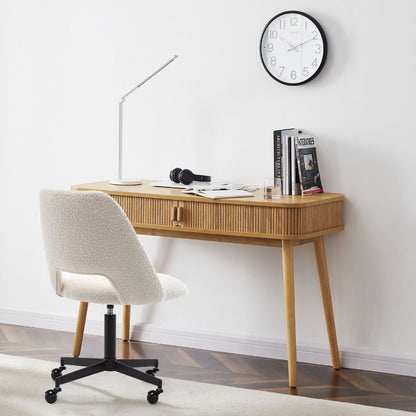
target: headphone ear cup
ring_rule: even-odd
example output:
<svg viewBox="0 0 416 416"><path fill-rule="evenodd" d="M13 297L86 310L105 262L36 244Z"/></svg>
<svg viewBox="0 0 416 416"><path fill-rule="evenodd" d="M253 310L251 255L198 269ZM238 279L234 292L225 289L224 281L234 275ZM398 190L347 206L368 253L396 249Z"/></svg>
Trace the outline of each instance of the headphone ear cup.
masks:
<svg viewBox="0 0 416 416"><path fill-rule="evenodd" d="M176 168L172 170L171 170L169 175L170 179L173 182L178 183L180 182L179 175L181 171L181 169L180 168Z"/></svg>
<svg viewBox="0 0 416 416"><path fill-rule="evenodd" d="M178 175L178 178L180 182L186 185L188 185L192 183L194 179L194 174L188 169L184 169L183 171L182 169Z"/></svg>

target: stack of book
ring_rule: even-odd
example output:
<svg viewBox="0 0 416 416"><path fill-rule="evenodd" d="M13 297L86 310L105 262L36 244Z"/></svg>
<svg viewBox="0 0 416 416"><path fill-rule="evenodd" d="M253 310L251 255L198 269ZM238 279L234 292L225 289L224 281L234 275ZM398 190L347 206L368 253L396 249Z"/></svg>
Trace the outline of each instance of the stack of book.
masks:
<svg viewBox="0 0 416 416"><path fill-rule="evenodd" d="M274 174L275 182L281 183L282 191L282 195L310 195L323 192L322 184L318 166L316 147L316 140L314 136L301 130L292 128L290 129L275 130L273 135L274 157Z"/></svg>

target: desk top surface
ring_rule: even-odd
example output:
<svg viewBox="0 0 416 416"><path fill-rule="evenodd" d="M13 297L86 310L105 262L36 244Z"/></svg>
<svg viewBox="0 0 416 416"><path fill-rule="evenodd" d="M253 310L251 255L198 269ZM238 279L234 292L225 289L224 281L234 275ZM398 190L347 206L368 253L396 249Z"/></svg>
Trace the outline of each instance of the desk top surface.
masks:
<svg viewBox="0 0 416 416"><path fill-rule="evenodd" d="M166 188L150 186L155 180L143 180L142 185L124 186L111 185L109 181L105 181L75 185L71 187L72 190L85 191L101 191L113 195L122 195L135 197L143 197L180 200L185 201L218 203L250 205L260 205L284 207L305 207L341 201L345 198L343 194L333 193L323 193L307 196L283 196L279 199L268 200L263 197L263 188L253 192L254 196L245 198L216 199L216 200L190 194L183 194L181 189L173 188Z"/></svg>

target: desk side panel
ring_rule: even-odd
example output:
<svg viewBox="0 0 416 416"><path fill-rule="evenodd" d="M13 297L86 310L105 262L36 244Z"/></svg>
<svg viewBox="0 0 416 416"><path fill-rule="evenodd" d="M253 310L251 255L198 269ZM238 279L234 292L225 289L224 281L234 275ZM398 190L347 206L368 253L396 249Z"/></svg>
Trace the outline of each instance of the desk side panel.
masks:
<svg viewBox="0 0 416 416"><path fill-rule="evenodd" d="M343 206L343 201L337 201L331 203L303 208L300 217L299 222L300 226L299 229L302 234L307 234L334 228L343 227L343 216L342 212Z"/></svg>

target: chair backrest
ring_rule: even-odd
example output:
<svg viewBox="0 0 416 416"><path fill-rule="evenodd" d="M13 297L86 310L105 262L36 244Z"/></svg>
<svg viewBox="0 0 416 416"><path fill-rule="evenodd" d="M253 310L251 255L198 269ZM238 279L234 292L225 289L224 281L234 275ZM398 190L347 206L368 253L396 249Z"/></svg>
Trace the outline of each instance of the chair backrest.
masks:
<svg viewBox="0 0 416 416"><path fill-rule="evenodd" d="M89 275L101 275L106 277L117 292L122 303L127 304L141 304L158 302L163 299L163 290L159 280L149 260L138 239L133 227L122 209L113 198L102 192L90 192L51 190L43 190L40 194L40 202L41 224L52 286L57 290L57 280L60 272L65 272Z"/></svg>

